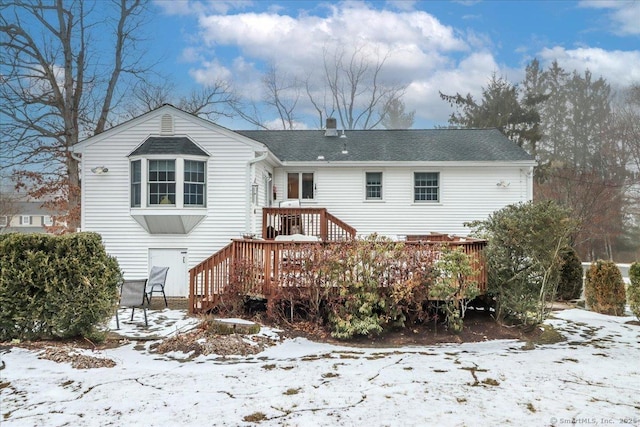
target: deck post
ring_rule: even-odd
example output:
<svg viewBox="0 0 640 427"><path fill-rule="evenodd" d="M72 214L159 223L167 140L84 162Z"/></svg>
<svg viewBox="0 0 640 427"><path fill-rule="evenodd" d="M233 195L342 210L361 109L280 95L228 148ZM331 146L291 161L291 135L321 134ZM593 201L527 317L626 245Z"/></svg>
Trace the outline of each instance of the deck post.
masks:
<svg viewBox="0 0 640 427"><path fill-rule="evenodd" d="M326 216L327 211L324 207L320 212L320 236L321 240L326 242L328 239L328 223L327 214Z"/></svg>

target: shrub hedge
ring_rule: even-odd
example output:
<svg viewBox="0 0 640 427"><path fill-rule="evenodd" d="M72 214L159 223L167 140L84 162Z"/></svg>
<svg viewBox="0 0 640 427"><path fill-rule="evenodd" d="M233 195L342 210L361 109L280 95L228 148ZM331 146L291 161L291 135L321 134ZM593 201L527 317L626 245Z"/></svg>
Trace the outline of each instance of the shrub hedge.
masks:
<svg viewBox="0 0 640 427"><path fill-rule="evenodd" d="M577 299L581 296L583 284L583 270L581 261L576 252L572 247L567 247L562 253L563 264L561 268L557 292L556 299L565 301Z"/></svg>
<svg viewBox="0 0 640 427"><path fill-rule="evenodd" d="M613 261L607 261L599 260L591 264L586 273L585 282L585 297L588 307L593 311L604 314L620 316L624 314L626 299L625 287L623 279L619 269Z"/></svg>
<svg viewBox="0 0 640 427"><path fill-rule="evenodd" d="M107 255L99 235L94 233L77 233L60 236L41 234L9 234L0 236L0 340L19 339L49 339L81 336L93 339L102 338L97 326L106 322L113 313L118 295L118 285L122 276L116 259Z"/></svg>
<svg viewBox="0 0 640 427"><path fill-rule="evenodd" d="M640 261L635 261L631 266L629 272L630 283L628 287L628 301L632 312L640 321Z"/></svg>

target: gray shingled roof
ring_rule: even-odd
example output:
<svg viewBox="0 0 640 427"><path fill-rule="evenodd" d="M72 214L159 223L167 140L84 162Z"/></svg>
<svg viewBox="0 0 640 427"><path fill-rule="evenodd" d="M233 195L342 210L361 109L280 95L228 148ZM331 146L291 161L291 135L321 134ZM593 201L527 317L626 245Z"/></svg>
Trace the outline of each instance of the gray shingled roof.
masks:
<svg viewBox="0 0 640 427"><path fill-rule="evenodd" d="M208 156L208 155L187 137L149 137L146 141L130 154L129 156L156 154L180 154L185 155Z"/></svg>
<svg viewBox="0 0 640 427"><path fill-rule="evenodd" d="M316 161L320 155L327 161L532 161L532 157L497 129L441 129L413 130L353 130L345 132L347 138L335 137L326 137L323 130L298 130L280 131L260 130L235 132L264 144L282 161ZM345 146L349 154L341 154Z"/></svg>

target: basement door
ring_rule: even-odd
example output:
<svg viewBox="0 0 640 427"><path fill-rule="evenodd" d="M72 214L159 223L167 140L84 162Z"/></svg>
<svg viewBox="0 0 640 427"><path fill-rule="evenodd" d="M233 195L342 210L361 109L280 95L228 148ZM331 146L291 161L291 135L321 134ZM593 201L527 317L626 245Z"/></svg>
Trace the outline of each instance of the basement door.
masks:
<svg viewBox="0 0 640 427"><path fill-rule="evenodd" d="M165 286L165 292L167 296L178 297L188 297L189 290L188 279L188 253L187 249L182 249L149 248L149 272L153 266L169 267L168 273Z"/></svg>

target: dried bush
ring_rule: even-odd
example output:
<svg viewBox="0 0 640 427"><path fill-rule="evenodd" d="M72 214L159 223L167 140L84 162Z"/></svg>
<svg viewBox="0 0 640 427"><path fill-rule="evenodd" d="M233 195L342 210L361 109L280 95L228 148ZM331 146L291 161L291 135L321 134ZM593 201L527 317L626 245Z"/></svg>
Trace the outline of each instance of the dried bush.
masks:
<svg viewBox="0 0 640 427"><path fill-rule="evenodd" d="M627 289L628 293L628 301L632 312L639 321L640 319L640 262L636 261L630 266L629 275L630 279L630 283Z"/></svg>
<svg viewBox="0 0 640 427"><path fill-rule="evenodd" d="M599 260L591 264L586 274L585 281L585 293L586 303L591 310L603 314L622 316L624 313L626 302L625 285L619 269L613 261L607 261Z"/></svg>

